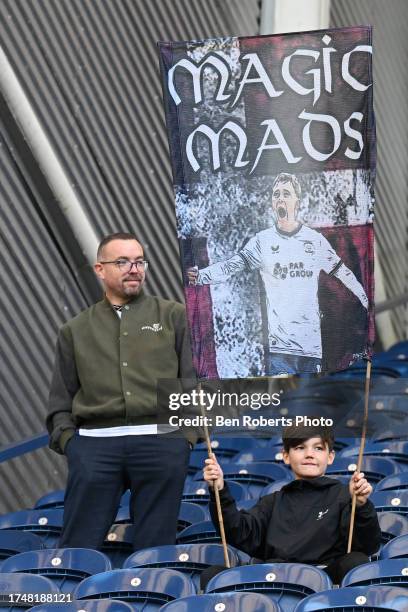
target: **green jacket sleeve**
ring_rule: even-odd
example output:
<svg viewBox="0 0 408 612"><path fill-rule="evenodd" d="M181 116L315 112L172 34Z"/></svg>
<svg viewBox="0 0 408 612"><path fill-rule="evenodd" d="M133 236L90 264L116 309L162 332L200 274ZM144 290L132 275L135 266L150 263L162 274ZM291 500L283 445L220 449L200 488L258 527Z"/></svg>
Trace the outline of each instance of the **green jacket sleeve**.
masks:
<svg viewBox="0 0 408 612"><path fill-rule="evenodd" d="M72 401L79 388L79 382L75 362L70 332L68 327L64 326L59 333L57 341L54 367L49 395L48 412L46 420L46 424L50 437L50 448L58 453L63 454L66 443L73 435L75 431L75 426L72 414Z"/></svg>

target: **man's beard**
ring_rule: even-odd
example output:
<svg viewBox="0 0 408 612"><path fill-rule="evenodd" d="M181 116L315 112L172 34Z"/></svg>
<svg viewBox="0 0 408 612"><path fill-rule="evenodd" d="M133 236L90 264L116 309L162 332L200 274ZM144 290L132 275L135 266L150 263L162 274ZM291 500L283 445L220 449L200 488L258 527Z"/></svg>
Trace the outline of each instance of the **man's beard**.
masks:
<svg viewBox="0 0 408 612"><path fill-rule="evenodd" d="M143 282L142 278L138 277L128 277L123 280L122 285L123 294L127 296L131 296L136 295L140 292L141 288L142 288ZM125 282L128 281L138 281L140 282L136 285L130 285Z"/></svg>

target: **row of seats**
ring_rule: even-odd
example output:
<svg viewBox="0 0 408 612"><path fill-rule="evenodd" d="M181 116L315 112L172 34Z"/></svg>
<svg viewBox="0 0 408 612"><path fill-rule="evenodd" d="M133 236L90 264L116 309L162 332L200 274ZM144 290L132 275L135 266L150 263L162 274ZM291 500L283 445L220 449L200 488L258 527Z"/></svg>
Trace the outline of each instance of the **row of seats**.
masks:
<svg viewBox="0 0 408 612"><path fill-rule="evenodd" d="M108 556L99 551L74 548L52 549L32 550L19 553L10 556L3 561L0 570L1 574L18 572L29 573L37 573L53 578L61 592L72 592L74 586L85 577L113 570L111 562ZM141 567L158 567L175 569L188 575L194 583L197 591L199 587L199 576L205 567L224 564L224 555L222 546L214 543L205 544L201 543L196 544L170 545L144 549L133 553L124 560L122 569ZM379 560L394 559L405 559L405 564L408 564L408 534L394 538L381 549ZM243 563L239 552L232 547L228 547L228 554L231 567L238 567Z"/></svg>
<svg viewBox="0 0 408 612"><path fill-rule="evenodd" d="M16 594L30 594L31 598L23 598L20 607L30 607L26 604L43 603L40 596L52 595L58 602L57 595L63 593L77 600L100 599L118 599L132 604L135 610L151 611L160 609L166 603L197 594L193 580L186 573L166 567L131 568L104 571L73 582L74 572L62 562L63 551L50 551L53 556L45 570L33 574L4 572L0 575L3 597L8 595L8 603L18 604ZM262 594L275 603L282 612L293 612L306 597L316 594L327 596L330 591L336 592L332 587L331 580L323 570L309 565L294 563L272 563L243 566L227 569L213 577L207 584L206 593L220 594L225 593L254 591ZM389 559L363 565L351 570L344 578L340 587L363 587L366 594L368 587L376 585L398 588L401 602L408 602L408 559ZM67 555L74 551L67 549Z"/></svg>
<svg viewBox="0 0 408 612"><path fill-rule="evenodd" d="M352 587L326 591L306 597L296 606L295 612L312 612L341 610L342 612L358 610L369 612L378 611L391 612L406 612L406 590L398 587L379 585L364 587ZM239 592L227 592L185 597L166 604L161 608L162 612L283 612L278 603L259 593ZM134 610L131 605L119 600L108 600L102 599L96 600L88 599L65 604L58 604L40 605L35 607L35 612L79 612L83 610L87 612L123 612Z"/></svg>

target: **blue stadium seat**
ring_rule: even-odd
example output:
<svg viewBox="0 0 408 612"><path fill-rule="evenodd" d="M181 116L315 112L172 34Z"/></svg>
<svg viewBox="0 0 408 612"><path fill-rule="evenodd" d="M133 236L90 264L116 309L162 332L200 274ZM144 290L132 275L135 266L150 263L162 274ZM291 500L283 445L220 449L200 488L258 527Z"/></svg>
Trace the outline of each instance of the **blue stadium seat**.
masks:
<svg viewBox="0 0 408 612"><path fill-rule="evenodd" d="M209 514L206 508L194 503L182 502L180 508L178 519L178 532L184 529L189 525L209 519ZM129 507L125 506L120 506L114 521L115 524L130 524L131 522Z"/></svg>
<svg viewBox="0 0 408 612"><path fill-rule="evenodd" d="M214 435L211 440L211 446L219 461L228 462L233 457L244 450L260 446L261 442L255 438L250 436L234 437L220 436ZM202 452L203 460L203 464L208 455L206 442L195 444L194 453Z"/></svg>
<svg viewBox="0 0 408 612"><path fill-rule="evenodd" d="M387 359L381 362L377 367L384 367L392 370L398 372L401 377L408 378L408 359L403 359L393 358L390 354Z"/></svg>
<svg viewBox="0 0 408 612"><path fill-rule="evenodd" d="M67 548L63 549L50 549L24 552L13 556L5 560L1 568L1 572L38 574L48 578L56 584L61 593L72 593L80 581L91 575L111 570L111 564L108 558L101 552L94 550L82 548Z"/></svg>
<svg viewBox="0 0 408 612"><path fill-rule="evenodd" d="M231 464L249 464L257 462L266 462L283 463L282 450L281 444L276 446L272 446L259 448L248 449L241 452L231 459Z"/></svg>
<svg viewBox="0 0 408 612"><path fill-rule="evenodd" d="M372 484L378 482L387 476L393 474L400 473L402 469L400 465L393 461L393 460L381 457L376 457L364 456L362 464L362 470L367 478ZM331 476L335 474L342 475L352 475L356 468L357 461L357 457L346 458L336 457L332 465L328 466L326 473L327 476Z"/></svg>
<svg viewBox="0 0 408 612"><path fill-rule="evenodd" d="M332 582L324 571L309 565L297 563L267 563L247 566L225 570L211 579L207 585L206 592L247 591L254 591L259 592L278 602L284 612L292 612L297 603L306 596L332 587Z"/></svg>
<svg viewBox="0 0 408 612"><path fill-rule="evenodd" d="M185 484L182 499L183 501L203 505L207 505L210 499L210 495L206 481L194 481ZM229 488L232 495L236 501L246 499L248 496L246 489L240 483L233 481L229 481Z"/></svg>
<svg viewBox="0 0 408 612"><path fill-rule="evenodd" d="M133 552L134 526L127 524L113 524L110 529L100 550L109 557L113 568L122 568L123 563L128 556Z"/></svg>
<svg viewBox="0 0 408 612"><path fill-rule="evenodd" d="M390 491L385 491L374 492L371 496L370 499L378 512L397 512L406 516L408 516L408 490L404 490L399 492Z"/></svg>
<svg viewBox="0 0 408 612"><path fill-rule="evenodd" d="M356 587L350 587L330 590L308 596L299 603L295 609L295 612L333 612L336 610L343 612L354 612L358 611L369 612L406 612L407 608L407 591L403 588L384 585L372 585L374 586Z"/></svg>
<svg viewBox="0 0 408 612"><path fill-rule="evenodd" d="M385 559L406 558L408 562L408 534L402 535L395 538L390 541L382 548L380 556L380 560Z"/></svg>
<svg viewBox="0 0 408 612"><path fill-rule="evenodd" d="M237 592L233 593L219 593L193 596L181 599L165 605L160 612L213 612L219 610L225 612L282 612L279 604L258 593L250 593Z"/></svg>
<svg viewBox="0 0 408 612"><path fill-rule="evenodd" d="M128 505L120 505L117 512L116 516L114 520L114 524L130 524L131 522L130 514L130 510Z"/></svg>
<svg viewBox="0 0 408 612"><path fill-rule="evenodd" d="M408 359L408 342L406 339L395 344L388 349L386 353L388 355L392 355L394 359L395 358L401 358L405 360Z"/></svg>
<svg viewBox="0 0 408 612"><path fill-rule="evenodd" d="M110 571L87 578L80 583L74 593L74 597L80 600L84 599L107 598L123 600L138 606L145 612L151 612L159 610L164 604L179 598L196 594L193 582L188 577L181 573L171 569L149 568L127 569Z"/></svg>
<svg viewBox="0 0 408 612"><path fill-rule="evenodd" d="M366 444L364 450L364 456L375 456L388 458L408 466L408 442L402 441L389 441L385 442L375 442ZM357 457L359 453L359 446L345 449L338 455L341 457L348 458Z"/></svg>
<svg viewBox="0 0 408 612"><path fill-rule="evenodd" d="M220 537L216 530L212 521L204 521L199 523L191 525L180 532L177 536L177 544L210 543L220 543Z"/></svg>
<svg viewBox="0 0 408 612"><path fill-rule="evenodd" d="M338 380L341 379L357 379L362 381L365 380L366 374L366 365L361 365L358 361L357 363L345 370L332 374L333 378ZM386 377L393 378L397 378L401 376L400 372L392 367L388 367L388 365L373 365L371 369L371 379L379 378L381 379Z"/></svg>
<svg viewBox="0 0 408 612"><path fill-rule="evenodd" d="M189 576L195 584L197 590L199 590L201 572L206 568L212 565L224 565L224 560L223 547L218 544L196 544L174 545L163 546L145 549L136 552L129 556L124 563L123 568L149 567L166 568L177 570ZM232 548L228 547L228 552L231 568L239 565L239 559L237 554Z"/></svg>
<svg viewBox="0 0 408 612"><path fill-rule="evenodd" d="M23 510L6 514L0 516L0 529L12 529L24 531L29 531L37 534L41 536L46 547L50 548L55 547L58 541L62 527L63 513L63 509L39 509L37 510Z"/></svg>
<svg viewBox="0 0 408 612"><path fill-rule="evenodd" d="M210 517L208 509L204 507L197 504L186 502L182 502L180 508L178 519L178 526L177 528L179 532L191 525L199 523L206 520L210 520Z"/></svg>
<svg viewBox="0 0 408 612"><path fill-rule="evenodd" d="M404 535L408 534L408 518L397 512L378 512L378 518L381 530L382 542L385 543L400 535Z"/></svg>
<svg viewBox="0 0 408 612"><path fill-rule="evenodd" d="M408 588L408 559L384 559L379 561L374 561L357 567L349 571L345 576L340 586L342 587L355 586L361 586L375 584L384 584Z"/></svg>
<svg viewBox="0 0 408 612"><path fill-rule="evenodd" d="M283 486L287 485L290 481L284 480L279 480L269 484L261 491L260 496L261 497L265 496L280 490Z"/></svg>
<svg viewBox="0 0 408 612"><path fill-rule="evenodd" d="M130 501L130 490L126 490L121 497L120 504L120 506L127 506L128 508Z"/></svg>
<svg viewBox="0 0 408 612"><path fill-rule="evenodd" d="M22 532L14 530L4 530L0 530L0 559L5 559L15 554L26 551L43 549L44 547L42 539L36 534L28 532Z"/></svg>
<svg viewBox="0 0 408 612"><path fill-rule="evenodd" d="M58 596L61 595L56 585L50 580L42 576L20 573L2 573L0 576L0 592L2 596L0 603L0 609L11 612L18 608L31 608L37 603L41 603L41 596L46 597L47 595L55 597L58 602Z"/></svg>
<svg viewBox="0 0 408 612"><path fill-rule="evenodd" d="M291 472L284 466L272 463L235 464L231 463L226 466L222 466L224 471L224 478L227 480L233 480L243 485L247 490L250 497L258 497L265 486L277 480L286 480L289 482L292 478Z"/></svg>
<svg viewBox="0 0 408 612"><path fill-rule="evenodd" d="M376 492L389 490L400 491L408 489L408 468L407 471L397 474L389 476L383 479L376 485L375 490Z"/></svg>
<svg viewBox="0 0 408 612"><path fill-rule="evenodd" d="M83 611L88 612L134 612L134 607L128 603L119 600L101 599L75 600L69 603L56 603L44 604L36 606L29 611L38 612L79 612Z"/></svg>
<svg viewBox="0 0 408 612"><path fill-rule="evenodd" d="M34 507L35 509L46 508L63 508L64 502L65 490L56 490L49 493L37 500Z"/></svg>

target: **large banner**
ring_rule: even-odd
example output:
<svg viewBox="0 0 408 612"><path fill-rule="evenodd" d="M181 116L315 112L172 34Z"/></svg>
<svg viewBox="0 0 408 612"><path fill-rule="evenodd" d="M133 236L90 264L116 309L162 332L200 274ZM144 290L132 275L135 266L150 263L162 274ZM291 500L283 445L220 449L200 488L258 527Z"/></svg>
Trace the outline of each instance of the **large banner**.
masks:
<svg viewBox="0 0 408 612"><path fill-rule="evenodd" d="M370 355L374 336L373 307L373 190L375 174L375 128L373 110L371 27L354 27L283 35L159 43L165 109L174 179L177 225L193 354L198 376L203 379L249 377L287 373L332 371L345 368L355 360Z"/></svg>

